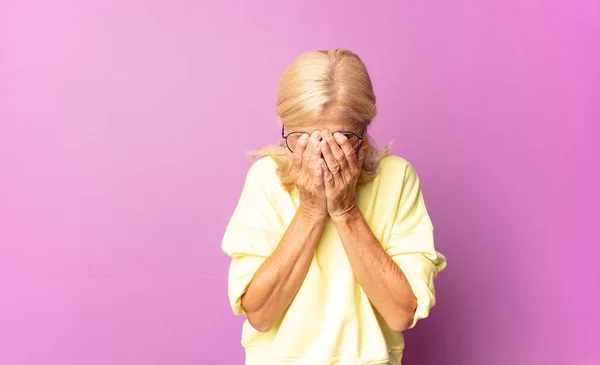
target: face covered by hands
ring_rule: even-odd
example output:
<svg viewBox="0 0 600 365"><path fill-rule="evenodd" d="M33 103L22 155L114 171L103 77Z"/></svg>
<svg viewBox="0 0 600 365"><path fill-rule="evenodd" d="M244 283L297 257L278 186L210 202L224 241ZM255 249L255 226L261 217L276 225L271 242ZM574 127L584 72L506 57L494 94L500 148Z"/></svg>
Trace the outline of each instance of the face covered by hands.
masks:
<svg viewBox="0 0 600 365"><path fill-rule="evenodd" d="M318 163L322 171L325 194L327 202L327 212L333 218L339 217L353 210L356 206L356 188L358 179L365 156L366 144L359 143L358 146L353 146L345 135L337 132L332 135L328 130L323 130L321 133L320 149L323 157L319 159Z"/></svg>

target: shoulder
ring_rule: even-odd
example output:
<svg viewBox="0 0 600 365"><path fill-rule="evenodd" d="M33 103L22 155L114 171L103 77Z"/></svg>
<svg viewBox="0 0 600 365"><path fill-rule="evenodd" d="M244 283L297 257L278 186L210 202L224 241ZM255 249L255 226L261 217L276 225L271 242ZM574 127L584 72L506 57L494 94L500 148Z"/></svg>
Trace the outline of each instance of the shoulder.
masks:
<svg viewBox="0 0 600 365"><path fill-rule="evenodd" d="M257 178L259 179L273 177L271 176L276 176L276 172L277 166L274 160L270 156L266 156L259 159L253 163L250 167L248 171L248 177Z"/></svg>
<svg viewBox="0 0 600 365"><path fill-rule="evenodd" d="M246 180L246 188L253 189L259 189L265 191L271 191L279 187L280 183L277 173L277 163L270 157L266 156L261 158L253 163L247 171Z"/></svg>
<svg viewBox="0 0 600 365"><path fill-rule="evenodd" d="M402 232L415 232L422 229L429 230L433 227L425 205L420 183L419 178L415 169L411 163L402 157L391 155L382 160L380 172L380 182L377 187L379 190L377 195L381 196L383 201L380 205L386 207L382 209L392 213L392 216L399 220L399 227Z"/></svg>
<svg viewBox="0 0 600 365"><path fill-rule="evenodd" d="M414 180L419 180L416 171L411 163L404 158L396 155L387 155L381 162L378 171L379 178L384 182L388 182L395 181L396 183Z"/></svg>

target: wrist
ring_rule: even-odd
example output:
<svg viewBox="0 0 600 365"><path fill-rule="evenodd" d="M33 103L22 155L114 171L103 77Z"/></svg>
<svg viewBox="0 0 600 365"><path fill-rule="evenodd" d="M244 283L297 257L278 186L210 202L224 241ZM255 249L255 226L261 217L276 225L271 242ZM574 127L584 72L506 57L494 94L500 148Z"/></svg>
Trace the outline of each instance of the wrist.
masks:
<svg viewBox="0 0 600 365"><path fill-rule="evenodd" d="M348 223L353 222L360 218L362 215L362 213L356 204L353 205L339 212L331 213L330 216L334 224Z"/></svg>
<svg viewBox="0 0 600 365"><path fill-rule="evenodd" d="M306 205L304 204L300 204L300 205L297 212L299 214L304 218L310 221L319 222L325 222L328 216L328 214L326 211L322 211Z"/></svg>

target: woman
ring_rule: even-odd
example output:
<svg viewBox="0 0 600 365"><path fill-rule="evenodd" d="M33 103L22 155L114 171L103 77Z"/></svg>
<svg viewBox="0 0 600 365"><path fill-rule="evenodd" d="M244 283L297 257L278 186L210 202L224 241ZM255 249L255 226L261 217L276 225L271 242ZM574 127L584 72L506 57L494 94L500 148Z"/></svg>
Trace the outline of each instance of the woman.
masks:
<svg viewBox="0 0 600 365"><path fill-rule="evenodd" d="M242 343L246 350L246 365L333 365L400 364L404 347L402 331L413 327L418 320L427 317L435 301L433 279L446 265L446 259L434 249L433 227L424 204L417 174L406 160L389 154L389 146L379 151L368 143L367 129L376 114L375 97L367 70L358 56L344 49L304 53L291 64L280 79L277 113L283 125L281 146L262 148L256 154L263 156L250 168L241 197L223 238L223 251L232 257L229 276L229 297L234 314L247 316L242 331Z"/></svg>

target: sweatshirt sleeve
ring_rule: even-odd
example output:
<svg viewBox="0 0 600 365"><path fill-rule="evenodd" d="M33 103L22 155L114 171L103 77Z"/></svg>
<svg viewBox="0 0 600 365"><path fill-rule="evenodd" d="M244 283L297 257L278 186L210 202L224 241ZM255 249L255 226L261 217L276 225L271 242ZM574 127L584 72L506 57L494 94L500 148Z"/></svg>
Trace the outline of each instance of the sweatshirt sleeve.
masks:
<svg viewBox="0 0 600 365"><path fill-rule="evenodd" d="M246 315L241 305L241 298L246 291L256 272L262 264L278 245L285 230L277 209L276 196L278 185L274 162L266 157L256 162L249 170L242 192L222 240L222 251L231 257L228 280L228 294L230 305L235 315Z"/></svg>
<svg viewBox="0 0 600 365"><path fill-rule="evenodd" d="M409 163L406 167L399 201L390 237L385 248L388 253L401 269L410 284L417 301L417 307L413 321L409 328L413 328L418 320L428 317L430 310L436 304L434 281L439 272L445 269L447 262L445 257L434 248L433 226L424 203L418 177L412 166Z"/></svg>

